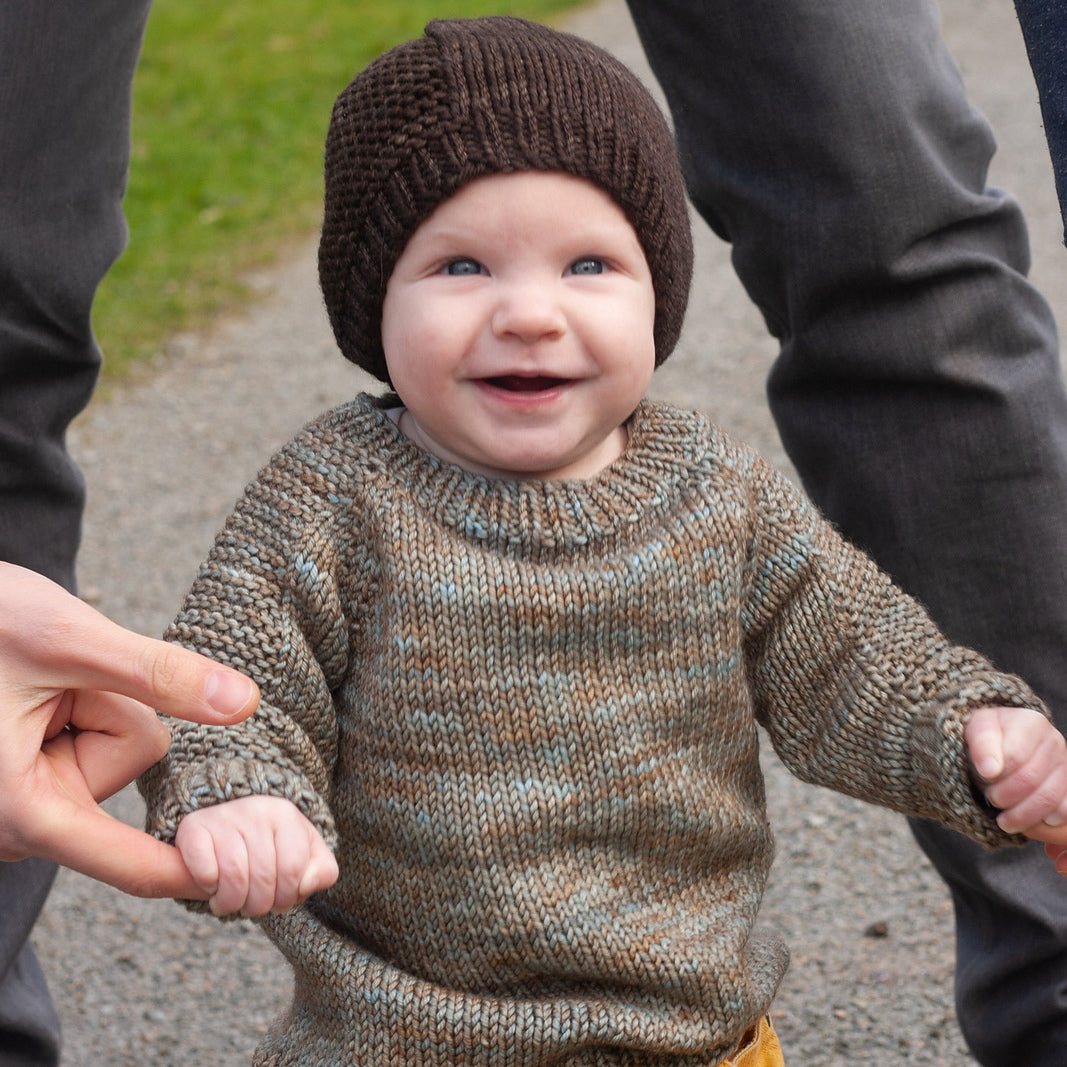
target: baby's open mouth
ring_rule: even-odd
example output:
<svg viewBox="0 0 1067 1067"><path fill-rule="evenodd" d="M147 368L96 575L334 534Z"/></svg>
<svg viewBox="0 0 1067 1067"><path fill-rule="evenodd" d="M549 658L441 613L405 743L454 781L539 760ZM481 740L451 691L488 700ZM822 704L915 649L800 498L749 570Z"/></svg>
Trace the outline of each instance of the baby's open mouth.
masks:
<svg viewBox="0 0 1067 1067"><path fill-rule="evenodd" d="M503 375L486 378L487 384L506 391L523 392L533 392L546 391L566 383L569 379L550 376Z"/></svg>

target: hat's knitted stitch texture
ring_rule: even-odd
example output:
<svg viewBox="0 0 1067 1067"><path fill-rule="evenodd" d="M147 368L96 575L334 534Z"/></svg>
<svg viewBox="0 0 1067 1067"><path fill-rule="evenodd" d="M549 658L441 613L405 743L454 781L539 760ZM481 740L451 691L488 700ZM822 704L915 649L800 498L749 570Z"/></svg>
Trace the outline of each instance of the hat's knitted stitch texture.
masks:
<svg viewBox="0 0 1067 1067"><path fill-rule="evenodd" d="M379 330L386 284L412 233L444 201L478 176L527 170L560 171L588 179L605 190L622 208L638 235L651 271L656 298L655 343L658 364L676 345L687 303L693 256L685 190L670 130L658 106L633 73L605 51L577 37L513 17L431 21L423 37L388 51L360 73L336 100L326 144L324 221L319 252L320 282L333 330L344 356L388 382Z"/></svg>

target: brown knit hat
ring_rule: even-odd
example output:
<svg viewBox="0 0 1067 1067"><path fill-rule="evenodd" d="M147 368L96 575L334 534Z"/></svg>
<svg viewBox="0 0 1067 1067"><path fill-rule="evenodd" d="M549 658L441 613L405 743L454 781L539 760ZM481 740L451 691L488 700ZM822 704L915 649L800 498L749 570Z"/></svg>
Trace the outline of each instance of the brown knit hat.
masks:
<svg viewBox="0 0 1067 1067"><path fill-rule="evenodd" d="M333 112L325 152L325 215L319 251L320 282L333 330L343 355L384 381L389 381L379 334L386 284L410 237L444 200L481 175L528 170L561 171L588 179L607 191L622 208L638 235L651 271L656 298L655 340L657 365L670 355L681 329L692 272L692 246L685 191L672 137L661 110L635 76L612 56L588 42L521 19L492 17L429 22L423 37L389 50L359 74L338 97Z"/></svg>

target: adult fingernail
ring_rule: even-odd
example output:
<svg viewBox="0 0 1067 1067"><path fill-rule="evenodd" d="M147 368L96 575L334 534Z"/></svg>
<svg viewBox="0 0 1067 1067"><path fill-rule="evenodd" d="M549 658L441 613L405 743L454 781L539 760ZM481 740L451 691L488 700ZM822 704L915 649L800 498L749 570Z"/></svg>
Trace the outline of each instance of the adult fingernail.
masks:
<svg viewBox="0 0 1067 1067"><path fill-rule="evenodd" d="M205 700L214 711L227 716L235 714L244 709L252 698L255 683L234 671L218 671L209 676L205 689Z"/></svg>

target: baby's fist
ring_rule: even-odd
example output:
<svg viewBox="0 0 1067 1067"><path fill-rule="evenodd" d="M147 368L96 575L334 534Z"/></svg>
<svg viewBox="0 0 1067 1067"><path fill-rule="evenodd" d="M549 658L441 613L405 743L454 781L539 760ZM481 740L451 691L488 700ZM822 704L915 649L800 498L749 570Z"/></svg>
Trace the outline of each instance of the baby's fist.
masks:
<svg viewBox="0 0 1067 1067"><path fill-rule="evenodd" d="M191 875L207 898L214 915L240 914L248 918L283 912L311 895L332 885L338 876L337 862L317 829L292 802L278 797L254 795L232 800L189 813L179 823L175 842Z"/></svg>
<svg viewBox="0 0 1067 1067"><path fill-rule="evenodd" d="M999 809L998 824L1005 832L1022 833L1039 840L1067 845L1067 741L1045 717L1035 710L1022 708L987 707L975 710L965 728L965 740L973 769L990 804Z"/></svg>

